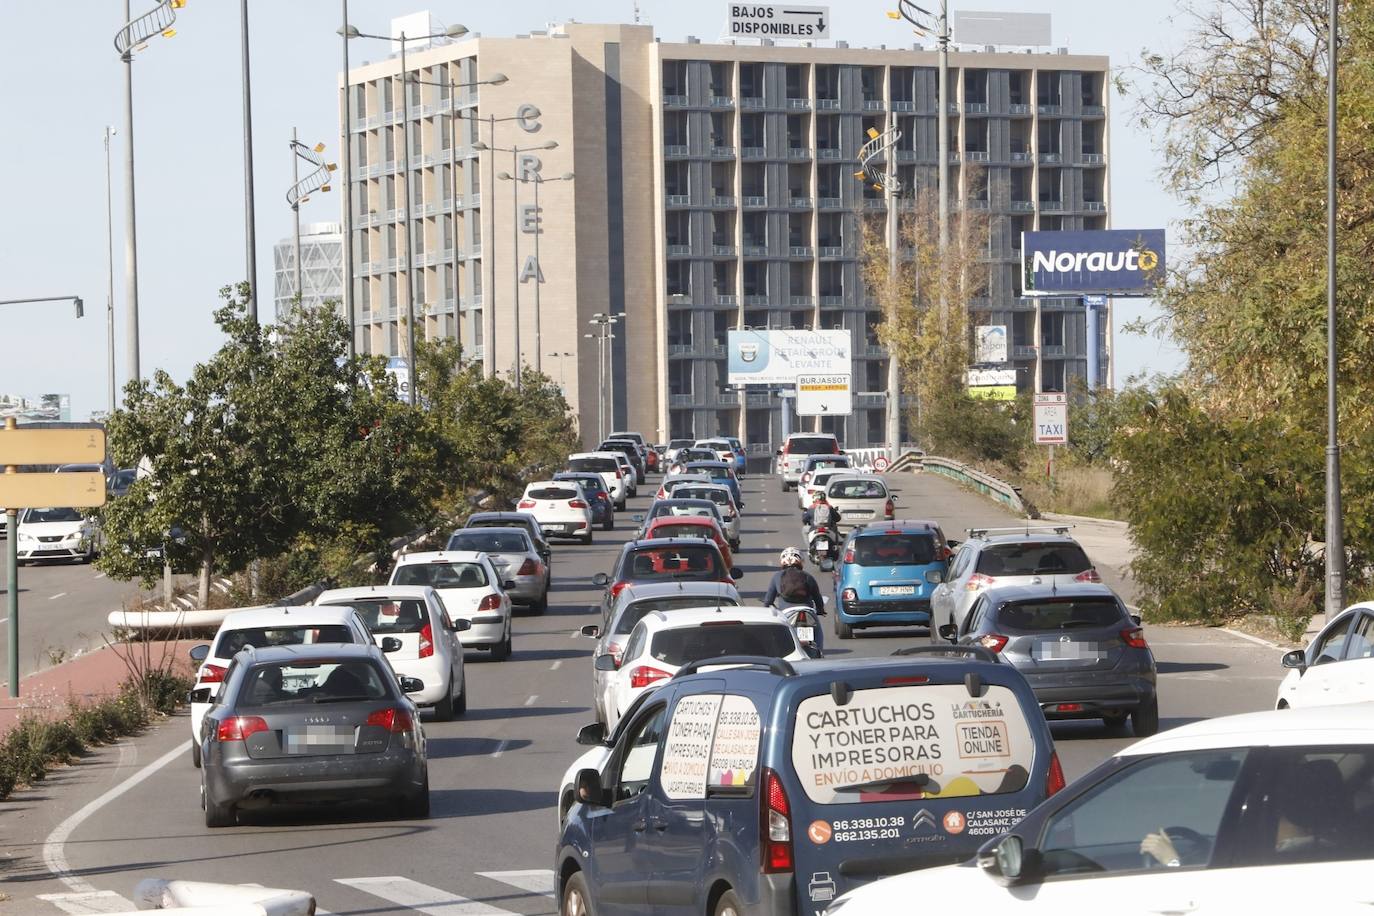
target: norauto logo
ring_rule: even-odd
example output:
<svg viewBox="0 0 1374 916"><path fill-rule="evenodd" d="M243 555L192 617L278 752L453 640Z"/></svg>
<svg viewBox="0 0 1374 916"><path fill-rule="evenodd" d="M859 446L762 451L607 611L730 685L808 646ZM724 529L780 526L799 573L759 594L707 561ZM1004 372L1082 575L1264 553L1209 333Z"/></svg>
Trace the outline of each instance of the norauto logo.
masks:
<svg viewBox="0 0 1374 916"><path fill-rule="evenodd" d="M1147 272L1158 268L1159 258L1156 252L1147 248L1117 252L1095 251L1060 252L1056 250L1033 252L1032 269L1037 272L1091 272L1095 273L1128 271L1133 272Z"/></svg>

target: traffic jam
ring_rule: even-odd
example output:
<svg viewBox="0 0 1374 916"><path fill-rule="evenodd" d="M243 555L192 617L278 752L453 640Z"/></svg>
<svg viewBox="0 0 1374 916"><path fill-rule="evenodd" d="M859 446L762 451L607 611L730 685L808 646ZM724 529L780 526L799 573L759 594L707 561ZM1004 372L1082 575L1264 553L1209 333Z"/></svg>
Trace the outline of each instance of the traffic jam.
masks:
<svg viewBox="0 0 1374 916"><path fill-rule="evenodd" d="M744 443L726 436L653 445L626 431L569 457L563 470L529 482L510 510L474 512L439 550L400 551L383 584L325 591L310 605L235 610L192 656L199 668L191 700L189 763L197 769L206 828L230 827L265 807L374 800L402 819L430 816L428 731L468 713L470 689L483 690L482 663L520 658L513 619L547 614L561 579L600 589L600 603L579 612L571 636L590 657L580 702L590 711L561 767L549 816L553 902L562 914L888 914L923 904L1035 912L1099 912L1105 899L1138 899L1151 912L1263 912L1268 902L1300 885L1320 904L1325 888L1348 888L1374 847L1374 716L1355 705L1363 670L1347 662L1374 655L1374 613L1355 607L1309 645L1282 658L1288 672L1270 711L1194 721L1161 732L1157 664L1139 617L1107 584L1067 524L946 531L919 506L902 506L901 475L876 473L829 434L789 435L760 485L749 479ZM796 541L764 557L772 577L763 593L745 589L751 501L776 486ZM1066 781L1050 723L1087 719L1132 742L1073 782ZM611 531L627 537L604 569L591 569L578 548ZM848 647L896 631L901 638L862 657Z"/></svg>

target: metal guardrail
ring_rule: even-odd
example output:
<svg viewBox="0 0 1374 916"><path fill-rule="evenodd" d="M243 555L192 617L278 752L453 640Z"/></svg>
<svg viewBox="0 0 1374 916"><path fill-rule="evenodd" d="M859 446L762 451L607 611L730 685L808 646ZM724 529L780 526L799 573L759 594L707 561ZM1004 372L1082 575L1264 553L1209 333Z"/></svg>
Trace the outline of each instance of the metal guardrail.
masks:
<svg viewBox="0 0 1374 916"><path fill-rule="evenodd" d="M892 470L903 469L917 463L922 470L944 476L1000 503L1018 513L1031 518L1039 518L1039 512L1024 500L1019 489L1007 482L956 461L935 456L915 456L908 453L895 462Z"/></svg>

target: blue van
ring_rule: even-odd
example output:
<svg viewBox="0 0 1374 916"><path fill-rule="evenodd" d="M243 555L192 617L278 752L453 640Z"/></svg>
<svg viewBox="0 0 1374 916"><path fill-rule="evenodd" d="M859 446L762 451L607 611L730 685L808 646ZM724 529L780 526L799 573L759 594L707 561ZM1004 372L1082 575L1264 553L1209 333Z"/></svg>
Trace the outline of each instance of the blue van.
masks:
<svg viewBox="0 0 1374 916"><path fill-rule="evenodd" d="M744 916L750 914L821 916L836 896L872 880L915 869L964 861L1063 786L1063 776L1048 728L1025 678L978 647L919 646L886 658L797 662L742 656L706 660L687 666L653 693L619 726L600 766L576 772L573 804L561 829L554 866L561 913Z"/></svg>
<svg viewBox="0 0 1374 916"><path fill-rule="evenodd" d="M931 594L946 575L950 550L938 523L931 521L883 521L854 529L846 539L840 563L834 573L834 629L840 639L852 638L854 629L870 627L931 625Z"/></svg>

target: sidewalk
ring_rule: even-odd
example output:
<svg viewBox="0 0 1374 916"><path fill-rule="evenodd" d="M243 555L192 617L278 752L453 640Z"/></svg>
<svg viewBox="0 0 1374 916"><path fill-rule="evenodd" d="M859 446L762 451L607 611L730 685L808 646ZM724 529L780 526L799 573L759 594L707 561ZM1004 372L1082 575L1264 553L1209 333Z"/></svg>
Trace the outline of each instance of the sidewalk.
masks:
<svg viewBox="0 0 1374 916"><path fill-rule="evenodd" d="M64 715L71 699L89 701L115 694L129 675L129 669L122 656L141 659L145 646L139 643L103 647L21 679L19 698L9 698L7 686L3 691L6 695L0 698L0 737L4 736L22 717L33 715L45 717ZM205 640L151 641L145 645L155 666L164 656L179 669L192 674L192 667L187 654L190 648Z"/></svg>

